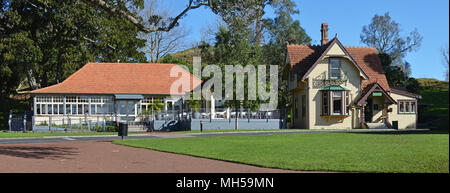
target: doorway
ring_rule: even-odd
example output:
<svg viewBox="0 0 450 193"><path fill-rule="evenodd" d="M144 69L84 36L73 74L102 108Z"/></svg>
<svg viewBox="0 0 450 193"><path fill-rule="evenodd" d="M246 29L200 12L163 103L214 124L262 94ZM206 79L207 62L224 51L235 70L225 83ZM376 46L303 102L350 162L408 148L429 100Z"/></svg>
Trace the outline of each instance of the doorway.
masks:
<svg viewBox="0 0 450 193"><path fill-rule="evenodd" d="M364 109L365 121L366 123L370 123L372 122L373 114L373 102L372 98L367 98L367 104Z"/></svg>

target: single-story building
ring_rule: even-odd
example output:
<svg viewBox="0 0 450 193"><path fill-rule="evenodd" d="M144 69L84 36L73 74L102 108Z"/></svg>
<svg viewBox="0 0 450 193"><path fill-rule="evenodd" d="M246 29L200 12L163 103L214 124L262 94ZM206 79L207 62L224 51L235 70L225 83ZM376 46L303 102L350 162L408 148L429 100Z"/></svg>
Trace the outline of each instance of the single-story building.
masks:
<svg viewBox="0 0 450 193"><path fill-rule="evenodd" d="M149 110L151 104L158 100L164 104L163 110L174 112L185 108L185 103L181 100L181 96L190 92L201 84L201 80L196 77L181 67L175 64L135 63L88 63L61 83L29 92L33 98L33 102L34 120L37 125L42 121L47 121L49 116L56 117L65 117L78 118L93 118L104 115L112 117L117 120L139 121L142 110ZM190 82L190 88L180 87L178 91L179 95L170 92L171 86L175 81ZM170 77L170 72L174 69L179 72L179 77Z"/></svg>

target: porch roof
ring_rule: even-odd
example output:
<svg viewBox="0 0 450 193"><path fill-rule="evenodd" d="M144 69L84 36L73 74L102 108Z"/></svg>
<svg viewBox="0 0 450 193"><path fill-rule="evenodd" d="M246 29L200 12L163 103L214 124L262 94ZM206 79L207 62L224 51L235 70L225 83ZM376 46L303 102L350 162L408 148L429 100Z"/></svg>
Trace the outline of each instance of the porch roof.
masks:
<svg viewBox="0 0 450 193"><path fill-rule="evenodd" d="M363 91L361 95L361 98L357 101L356 105L361 105L366 104L366 101L369 96L374 92L381 92L383 97L384 96L387 99L388 103L393 104L397 104L397 103L377 82L374 82L374 83L367 85L367 86Z"/></svg>

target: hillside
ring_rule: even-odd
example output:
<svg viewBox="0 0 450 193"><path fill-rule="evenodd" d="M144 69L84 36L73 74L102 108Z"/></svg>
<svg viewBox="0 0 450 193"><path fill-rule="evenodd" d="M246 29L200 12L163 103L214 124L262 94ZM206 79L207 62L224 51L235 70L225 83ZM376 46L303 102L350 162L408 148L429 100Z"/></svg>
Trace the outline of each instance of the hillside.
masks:
<svg viewBox="0 0 450 193"><path fill-rule="evenodd" d="M448 81L442 81L434 79L426 78L417 79L421 87L420 92L423 98L418 101L420 105L419 114L419 120L421 123L425 123L424 127L428 127L440 129L449 129L449 92L449 86Z"/></svg>

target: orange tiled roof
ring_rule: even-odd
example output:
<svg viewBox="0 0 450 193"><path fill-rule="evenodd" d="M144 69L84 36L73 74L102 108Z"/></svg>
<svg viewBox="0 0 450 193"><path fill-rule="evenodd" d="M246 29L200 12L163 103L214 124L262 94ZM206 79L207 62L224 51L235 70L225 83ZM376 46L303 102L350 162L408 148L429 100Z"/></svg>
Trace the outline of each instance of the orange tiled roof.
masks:
<svg viewBox="0 0 450 193"><path fill-rule="evenodd" d="M191 87L183 90L183 92L189 92L201 84L201 80L179 66L175 64L140 63L139 63L88 63L61 83L32 91L30 93L63 93L86 94L153 94L170 95L170 86L181 76L175 77L170 77L170 73L172 68L179 70L185 75L187 74L190 80L187 78L180 78L180 80L184 82L191 81ZM178 88L178 92L182 91L182 88Z"/></svg>
<svg viewBox="0 0 450 193"><path fill-rule="evenodd" d="M357 64L369 78L371 80L363 80L362 85L362 90L368 85L375 82L379 83L385 91L390 91L390 88L386 78L378 56L376 49L368 47L350 47L346 46L345 48L347 51ZM333 40L331 40L326 44L322 46L314 45L316 46L308 45L287 45L288 56L290 61L291 69L302 77L312 66L320 57L323 53L328 47Z"/></svg>

